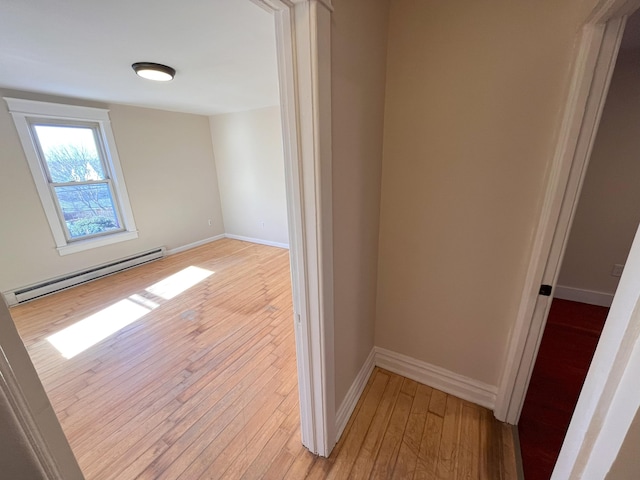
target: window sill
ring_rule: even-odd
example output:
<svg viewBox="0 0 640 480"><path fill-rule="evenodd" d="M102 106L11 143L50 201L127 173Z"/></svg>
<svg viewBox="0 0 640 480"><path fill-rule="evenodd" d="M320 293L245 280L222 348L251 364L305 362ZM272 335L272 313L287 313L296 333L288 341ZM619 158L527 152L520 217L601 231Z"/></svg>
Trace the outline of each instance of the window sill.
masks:
<svg viewBox="0 0 640 480"><path fill-rule="evenodd" d="M78 241L57 247L59 255L63 256L107 245L138 238L138 232L134 230L135 231L127 231L101 237Z"/></svg>

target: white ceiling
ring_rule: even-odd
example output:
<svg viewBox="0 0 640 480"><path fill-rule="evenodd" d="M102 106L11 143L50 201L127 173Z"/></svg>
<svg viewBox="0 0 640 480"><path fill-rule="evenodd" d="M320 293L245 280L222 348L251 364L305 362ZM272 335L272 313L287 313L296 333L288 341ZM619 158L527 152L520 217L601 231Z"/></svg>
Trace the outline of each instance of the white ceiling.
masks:
<svg viewBox="0 0 640 480"><path fill-rule="evenodd" d="M207 115L258 108L278 104L278 96L275 35L272 15L247 0L0 0L0 87L108 102L127 104ZM174 66L177 72L174 81L163 83L137 78L130 65L141 60Z"/></svg>

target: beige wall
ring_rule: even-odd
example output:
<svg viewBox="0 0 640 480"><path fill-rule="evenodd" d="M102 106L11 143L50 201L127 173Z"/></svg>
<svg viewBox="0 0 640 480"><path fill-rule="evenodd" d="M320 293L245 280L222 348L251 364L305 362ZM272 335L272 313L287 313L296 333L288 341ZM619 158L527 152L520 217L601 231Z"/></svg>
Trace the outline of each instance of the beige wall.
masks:
<svg viewBox="0 0 640 480"><path fill-rule="evenodd" d="M5 291L106 262L159 246L174 248L205 239L224 232L208 121L208 117L117 105L108 106L117 147L139 235L137 239L64 256L58 254L32 178L13 122L5 102L0 101L0 161L2 168L0 179L0 211L2 266L0 273L0 291ZM61 102L61 99L0 91L0 95ZM208 219L212 219L213 226L208 226Z"/></svg>
<svg viewBox="0 0 640 480"><path fill-rule="evenodd" d="M224 221L226 233L277 243L288 244L288 233L281 120L279 105L261 109L213 116L209 118Z"/></svg>
<svg viewBox="0 0 640 480"><path fill-rule="evenodd" d="M334 267L336 407L340 406L345 395L374 345L374 328L379 218L380 185L387 32L389 0L336 0L331 26L332 70L332 126Z"/></svg>
<svg viewBox="0 0 640 480"><path fill-rule="evenodd" d="M605 479L608 480L637 480L640 476L640 457L639 453L640 443L640 411L638 411L633 419L617 457Z"/></svg>
<svg viewBox="0 0 640 480"><path fill-rule="evenodd" d="M640 50L621 50L616 65L574 221L558 281L559 285L611 294L615 292L619 279L610 275L613 264L624 264L640 220L640 128Z"/></svg>
<svg viewBox="0 0 640 480"><path fill-rule="evenodd" d="M396 0L391 3L384 138L377 313L375 344L492 385L497 385L510 331L515 319L564 102L579 28L596 0L513 2L499 0L443 2L416 0Z"/></svg>

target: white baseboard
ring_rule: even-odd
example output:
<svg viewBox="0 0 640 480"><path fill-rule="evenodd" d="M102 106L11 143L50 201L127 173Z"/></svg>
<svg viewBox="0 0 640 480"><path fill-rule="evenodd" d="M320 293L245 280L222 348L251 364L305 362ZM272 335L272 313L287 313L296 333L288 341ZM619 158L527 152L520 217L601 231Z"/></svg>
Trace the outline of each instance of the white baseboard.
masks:
<svg viewBox="0 0 640 480"><path fill-rule="evenodd" d="M416 359L379 347L375 347L375 365L460 398L493 410L495 405L497 391L497 387L466 377Z"/></svg>
<svg viewBox="0 0 640 480"><path fill-rule="evenodd" d="M171 249L166 249L166 256L171 255L183 252L190 249L197 247L225 238L227 236L224 234L220 234L218 235L201 240L185 245Z"/></svg>
<svg viewBox="0 0 640 480"><path fill-rule="evenodd" d="M375 366L375 346L370 353L347 393L336 413L336 442L339 440L357 403L360 398L369 378L371 375Z"/></svg>
<svg viewBox="0 0 640 480"><path fill-rule="evenodd" d="M225 236L227 238L233 239L259 244L287 249L289 249L289 244L277 242L248 237L231 234L226 233Z"/></svg>
<svg viewBox="0 0 640 480"><path fill-rule="evenodd" d="M282 243L242 236L224 233L182 246L166 250L166 256L183 252L190 249L225 238L235 239L252 243L260 244L282 248L289 249L289 244Z"/></svg>
<svg viewBox="0 0 640 480"><path fill-rule="evenodd" d="M497 387L460 375L416 359L379 347L374 347L353 382L336 413L336 442L339 440L358 402L375 366L382 368L476 404L493 410L495 406Z"/></svg>
<svg viewBox="0 0 640 480"><path fill-rule="evenodd" d="M612 294L570 287L557 285L554 292L554 298L556 298L605 307L610 307L612 303L614 295Z"/></svg>

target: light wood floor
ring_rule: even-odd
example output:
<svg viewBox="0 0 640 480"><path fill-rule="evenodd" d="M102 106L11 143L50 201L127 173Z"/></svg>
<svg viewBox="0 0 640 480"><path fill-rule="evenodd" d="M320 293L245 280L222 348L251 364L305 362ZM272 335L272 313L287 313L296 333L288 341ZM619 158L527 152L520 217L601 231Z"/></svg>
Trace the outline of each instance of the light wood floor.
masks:
<svg viewBox="0 0 640 480"><path fill-rule="evenodd" d="M510 428L497 422L487 410L378 368L374 371L341 440L329 459L316 458L300 445L298 405L288 251L226 239L13 308L11 312L82 469L87 479L134 479L297 478L516 479ZM146 307L148 313L104 340L67 360L47 341L47 337L122 300ZM215 273L168 301L147 291L148 287L192 265Z"/></svg>

